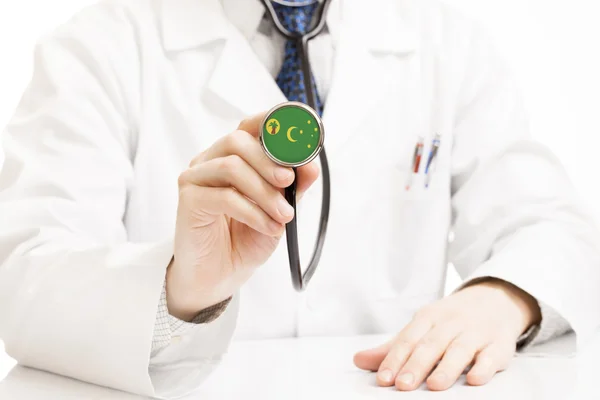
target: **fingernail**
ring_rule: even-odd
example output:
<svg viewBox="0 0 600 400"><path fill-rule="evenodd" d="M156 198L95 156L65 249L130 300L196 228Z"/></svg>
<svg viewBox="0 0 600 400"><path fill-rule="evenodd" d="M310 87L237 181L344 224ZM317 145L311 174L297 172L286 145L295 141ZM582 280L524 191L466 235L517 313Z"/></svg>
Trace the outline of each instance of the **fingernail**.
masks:
<svg viewBox="0 0 600 400"><path fill-rule="evenodd" d="M391 383L393 379L393 374L391 370L386 369L386 370L381 371L379 374L379 379L383 382L387 383Z"/></svg>
<svg viewBox="0 0 600 400"><path fill-rule="evenodd" d="M397 378L398 380L399 381L406 385L412 385L413 381L414 381L414 377L412 373L404 373Z"/></svg>
<svg viewBox="0 0 600 400"><path fill-rule="evenodd" d="M286 217L290 217L294 215L294 211L292 206L282 197L278 199L278 210L282 216Z"/></svg>
<svg viewBox="0 0 600 400"><path fill-rule="evenodd" d="M284 168L277 168L274 173L277 180L281 182L287 182L293 176L293 172L288 169Z"/></svg>

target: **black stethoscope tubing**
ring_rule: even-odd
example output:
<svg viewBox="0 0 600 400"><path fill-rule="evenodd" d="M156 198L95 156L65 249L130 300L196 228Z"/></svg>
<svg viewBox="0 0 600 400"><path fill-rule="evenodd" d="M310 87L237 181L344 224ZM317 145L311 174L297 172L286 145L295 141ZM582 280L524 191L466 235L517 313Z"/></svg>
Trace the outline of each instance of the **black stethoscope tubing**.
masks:
<svg viewBox="0 0 600 400"><path fill-rule="evenodd" d="M315 248L308 266L302 274L298 241L296 203L297 182L295 179L292 185L285 189L285 198L294 209L294 218L286 225L286 235L291 276L294 289L298 291L304 290L316 271L323 249L329 217L330 203L330 174L325 149L321 148L319 155L322 174L322 189L323 193L319 228ZM323 30L330 0L325 0L317 13L317 23L314 28L304 35L295 34L289 31L282 25L277 16L270 0L263 0L265 7L269 13L274 25L279 33L289 40L295 40L298 48L306 93L308 105L313 109L317 110L316 97L312 87L310 61L308 55L308 41L315 37ZM297 175L296 167L293 172Z"/></svg>

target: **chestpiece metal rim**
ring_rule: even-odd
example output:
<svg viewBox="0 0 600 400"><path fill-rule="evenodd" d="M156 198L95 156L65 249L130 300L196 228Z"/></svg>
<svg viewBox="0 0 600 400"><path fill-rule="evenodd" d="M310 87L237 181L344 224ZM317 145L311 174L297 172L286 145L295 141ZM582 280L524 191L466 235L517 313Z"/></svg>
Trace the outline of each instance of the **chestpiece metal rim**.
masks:
<svg viewBox="0 0 600 400"><path fill-rule="evenodd" d="M291 101L282 103L275 106L268 111L260 126L259 140L262 148L265 153L272 161L281 166L295 168L300 167L309 163L315 159L318 156L322 149L324 141L324 129L322 121L316 111L307 105L300 102ZM301 108L312 116L316 122L320 133L319 141L316 148L309 157L299 162L289 162L283 161L274 156L268 149L264 139L265 126L275 112L287 107Z"/></svg>

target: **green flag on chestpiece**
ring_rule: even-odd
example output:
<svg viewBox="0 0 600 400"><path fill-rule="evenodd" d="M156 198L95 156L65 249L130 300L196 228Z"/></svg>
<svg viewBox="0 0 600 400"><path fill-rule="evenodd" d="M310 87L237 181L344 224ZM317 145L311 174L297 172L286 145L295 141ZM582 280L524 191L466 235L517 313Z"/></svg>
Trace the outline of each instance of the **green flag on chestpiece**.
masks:
<svg viewBox="0 0 600 400"><path fill-rule="evenodd" d="M262 143L269 156L275 161L284 165L293 166L301 165L313 159L319 153L322 143L322 128L321 123L316 113L302 103L284 103L270 111L265 120L262 130Z"/></svg>

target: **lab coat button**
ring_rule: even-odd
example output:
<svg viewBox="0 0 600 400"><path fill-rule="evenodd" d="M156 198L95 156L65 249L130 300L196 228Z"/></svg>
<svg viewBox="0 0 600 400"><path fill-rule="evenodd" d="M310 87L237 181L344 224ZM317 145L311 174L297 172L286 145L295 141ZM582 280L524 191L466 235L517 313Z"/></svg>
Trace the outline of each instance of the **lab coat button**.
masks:
<svg viewBox="0 0 600 400"><path fill-rule="evenodd" d="M173 336L171 340L171 344L178 344L180 343L182 339L181 336Z"/></svg>

